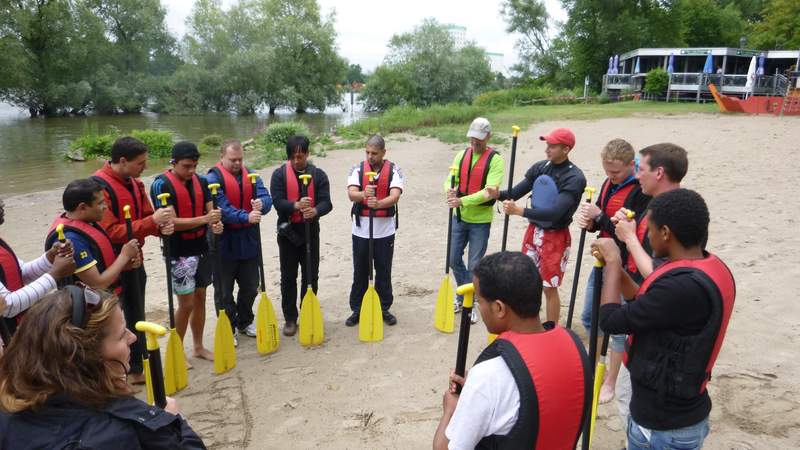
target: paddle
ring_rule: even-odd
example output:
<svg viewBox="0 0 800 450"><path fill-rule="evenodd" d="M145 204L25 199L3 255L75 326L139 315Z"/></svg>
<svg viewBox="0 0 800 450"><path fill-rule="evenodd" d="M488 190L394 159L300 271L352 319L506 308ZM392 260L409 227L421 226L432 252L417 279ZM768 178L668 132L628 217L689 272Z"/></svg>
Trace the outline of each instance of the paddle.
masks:
<svg viewBox="0 0 800 450"><path fill-rule="evenodd" d="M578 250L576 257L575 270L573 278L573 283L570 298L566 328L570 330L574 311L575 303L580 272L581 266L581 262L586 235L586 229L582 229L581 231ZM587 186L584 190L587 195L585 202L587 203L591 203L593 195L596 190L595 188Z"/></svg>
<svg viewBox="0 0 800 450"><path fill-rule="evenodd" d="M62 244L66 244L66 238L64 232L64 225L65 224L61 223L56 226L57 240ZM62 278L57 281L57 286L59 289L67 285L68 278Z"/></svg>
<svg viewBox="0 0 800 450"><path fill-rule="evenodd" d="M452 208L448 208L448 224L446 245L445 274L439 288L435 310L434 325L437 330L447 333L452 333L454 329L455 311L453 301L454 294L449 274L450 268L450 259L452 232L453 214ZM458 170L456 166L449 167L450 173L450 188L455 189L455 177Z"/></svg>
<svg viewBox="0 0 800 450"><path fill-rule="evenodd" d="M236 355L231 322L223 307L219 311L215 330L214 343L214 369L216 374L223 374L236 366ZM213 269L213 276L217 281L216 286L221 286L220 268L222 263L218 236L212 233L211 238L215 253L215 259ZM218 210L216 194L220 187L220 183L212 183L207 186L211 192L213 208Z"/></svg>
<svg viewBox="0 0 800 450"><path fill-rule="evenodd" d="M474 286L472 282L458 287L456 291L457 295L463 295L464 298L462 306L461 322L460 326L457 353L455 373L461 377L465 376L467 351L469 342L469 334L471 325L470 314L473 307ZM457 384L455 393L460 394L463 386Z"/></svg>
<svg viewBox="0 0 800 450"><path fill-rule="evenodd" d="M513 188L513 177L515 164L515 160L518 138L520 130L520 127L514 125L512 128L512 142L510 163L508 181L508 192L510 193ZM504 223L501 247L501 251L506 251L507 238L509 222L509 215L506 214L504 218Z"/></svg>
<svg viewBox="0 0 800 450"><path fill-rule="evenodd" d="M145 333L150 362L149 366L148 383L148 403L153 404L163 409L166 405L165 380L164 373L162 369L161 357L159 345L157 338L166 334L167 330L162 326L154 323L142 321L138 321L135 325L135 330Z"/></svg>
<svg viewBox="0 0 800 450"><path fill-rule="evenodd" d="M363 342L378 342L383 340L383 327L382 310L379 297L374 287L373 272L374 246L373 248L373 221L375 212L374 208L369 208L369 217L368 268L369 273L368 277L369 281L368 287L362 299L359 321L359 339ZM374 185L374 177L378 174L375 172L366 172L365 174L369 179L370 185Z"/></svg>
<svg viewBox="0 0 800 450"><path fill-rule="evenodd" d="M141 294L139 291L139 282L138 271L135 269L125 272L125 276L129 279L126 285L133 291L130 294L125 292L125 295L137 302ZM152 379L149 366L149 359L147 354L143 354L142 359L143 372L145 377L147 400L148 404L153 404L154 400L153 393ZM134 236L132 228L131 205L125 205L123 209L128 241L133 240Z"/></svg>
<svg viewBox="0 0 800 450"><path fill-rule="evenodd" d="M274 352L278 349L280 341L277 322L273 306L267 295L265 287L265 275L263 265L263 261L262 242L259 223L254 224L256 233L258 237L258 255L261 295L256 315L256 333L257 349L260 354L268 354ZM259 174L249 172L248 176L252 185L254 196L257 197L257 192L256 185Z"/></svg>
<svg viewBox="0 0 800 450"><path fill-rule="evenodd" d="M173 297L173 289L171 267L172 269L170 246L170 236L162 236L162 244L166 267L166 278L168 298L168 307L170 328L166 354L166 360L164 366L164 378L166 394L170 395L184 388L188 385L188 370L182 340L175 327ZM168 206L169 193L162 193L157 196L162 208Z"/></svg>
<svg viewBox="0 0 800 450"><path fill-rule="evenodd" d="M597 358L597 343L599 320L599 312L602 286L603 268L603 263L595 254L594 271L594 292L592 303L591 328L589 342L589 360L593 363ZM590 364L590 375L593 381L593 393L591 413L584 424L583 432L582 447L583 450L587 450L591 447L592 432L595 421L599 394L603 373L605 369L605 365L603 360L602 367L599 361L596 369ZM603 347L607 347L608 337L608 333L604 338Z"/></svg>
<svg viewBox="0 0 800 450"><path fill-rule="evenodd" d="M306 292L301 302L299 330L299 340L301 345L306 346L323 344L324 336L324 325L319 301L312 288L311 245L311 241L310 220L304 220L305 230L306 262L306 271L308 284ZM310 174L303 174L299 176L303 183L301 188L302 192L302 197L307 197L308 185L312 177Z"/></svg>

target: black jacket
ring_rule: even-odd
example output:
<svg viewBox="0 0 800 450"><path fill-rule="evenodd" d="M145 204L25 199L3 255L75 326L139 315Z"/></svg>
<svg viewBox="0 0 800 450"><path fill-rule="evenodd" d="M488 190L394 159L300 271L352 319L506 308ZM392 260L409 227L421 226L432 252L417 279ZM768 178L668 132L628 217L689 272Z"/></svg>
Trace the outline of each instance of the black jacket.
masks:
<svg viewBox="0 0 800 450"><path fill-rule="evenodd" d="M0 450L43 450L68 449L93 450L110 449L117 450L206 449L205 445L184 419L132 397L118 399L106 408L99 410L79 404L63 396L52 396L40 409L11 414L0 412Z"/></svg>

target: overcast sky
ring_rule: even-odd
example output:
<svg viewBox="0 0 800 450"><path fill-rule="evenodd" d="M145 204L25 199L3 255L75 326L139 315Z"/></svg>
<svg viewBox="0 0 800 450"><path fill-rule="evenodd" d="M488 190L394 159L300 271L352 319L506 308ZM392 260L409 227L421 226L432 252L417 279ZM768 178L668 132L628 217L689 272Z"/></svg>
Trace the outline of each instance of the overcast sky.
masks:
<svg viewBox="0 0 800 450"><path fill-rule="evenodd" d="M432 17L445 24L453 24L466 27L468 36L487 51L504 54L504 63L507 68L516 62L516 52L513 46L518 37L505 32L506 25L500 14L500 0L376 0L369 2L362 0L318 0L324 15L335 10L337 39L340 54L354 64L360 64L365 71L371 71L380 63L387 52L387 44L392 35L411 30L425 18ZM180 37L186 32L185 20L192 8L193 0L161 0L168 12L167 21L170 31ZM555 20L563 21L567 18L558 0L545 0L548 12ZM232 4L233 0L223 0L224 5Z"/></svg>

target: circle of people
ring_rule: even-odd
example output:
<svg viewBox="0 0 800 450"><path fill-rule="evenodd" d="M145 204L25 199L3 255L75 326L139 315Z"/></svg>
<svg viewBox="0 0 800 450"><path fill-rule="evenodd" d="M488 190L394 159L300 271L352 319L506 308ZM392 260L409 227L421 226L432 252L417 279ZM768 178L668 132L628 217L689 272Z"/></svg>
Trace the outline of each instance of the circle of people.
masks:
<svg viewBox="0 0 800 450"><path fill-rule="evenodd" d="M473 292L459 289L452 299L452 313L471 311L470 322L476 323L478 309L488 332L497 335L467 374L451 373L443 401L443 414L433 440L433 449L521 448L588 448L597 404L617 400L627 435L627 449L666 448L679 441L683 448L700 448L709 430L710 399L706 388L732 312L735 288L729 269L707 249L709 211L701 195L679 186L688 169L687 151L672 143L655 144L636 151L624 139L612 139L599 154L606 177L594 203L583 172L568 158L576 143L573 132L562 127L542 136L546 158L528 168L522 181L501 190L506 165L501 154L489 145L493 130L487 118L476 118L467 130L470 146L456 154L443 187L451 214L446 272L452 269L457 286L472 284ZM110 159L89 178L69 182L62 196L64 212L55 217L45 240L45 254L26 263L0 238L0 304L3 353L0 357L0 448L48 448L67 442L81 442L87 448L109 448L120 442L138 442L141 448L205 448L169 396L162 408L135 399L133 386L146 380L146 338L134 325L144 319L146 275L141 247L148 236L161 237L167 263L171 324L182 340L191 328L193 357L211 360L216 356L203 345L206 288L214 283L214 306L228 317L236 346L240 336L258 336L252 304L264 284L259 223L272 208L276 210L284 336L293 337L305 320L298 310L298 266L302 285L316 294L319 276L320 218L333 210L326 172L309 161L309 139L293 135L286 143L287 161L273 172L269 187L243 164L243 144L233 138L222 143L219 161L203 176L196 173L200 152L191 141L174 144L170 169L155 177L148 194L140 177L147 165L148 147L133 137L121 137L113 145ZM386 144L379 134L367 139L364 160L351 167L346 192L352 204L353 278L349 301L352 313L344 322L349 328L364 320L361 303L373 285L379 299L378 321L395 326L391 272L395 235L399 222L398 204L404 188L403 170L386 158ZM502 252L485 255L495 208L529 221L519 252L505 251L505 229ZM571 326L585 233L600 233L590 246L596 264L589 275L581 321L590 337L589 354ZM561 325L560 292L571 248L570 225L574 216L582 232L566 327ZM611 350L607 372L603 370L606 346ZM0 225L5 221L5 206L0 199ZM173 319L172 292L179 298ZM515 203L529 194L526 206Z"/></svg>

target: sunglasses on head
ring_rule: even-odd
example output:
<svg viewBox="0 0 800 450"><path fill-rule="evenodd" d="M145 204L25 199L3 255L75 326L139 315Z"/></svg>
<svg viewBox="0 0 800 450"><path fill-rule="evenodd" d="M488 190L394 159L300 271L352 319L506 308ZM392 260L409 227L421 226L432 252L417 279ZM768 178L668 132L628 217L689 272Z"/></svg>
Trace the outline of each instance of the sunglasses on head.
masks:
<svg viewBox="0 0 800 450"><path fill-rule="evenodd" d="M102 299L99 293L93 289L88 287L81 287L73 285L69 285L64 288L70 293L72 301L72 312L71 321L72 325L80 328L84 328L87 317L87 312L91 306L92 310L99 305Z"/></svg>

